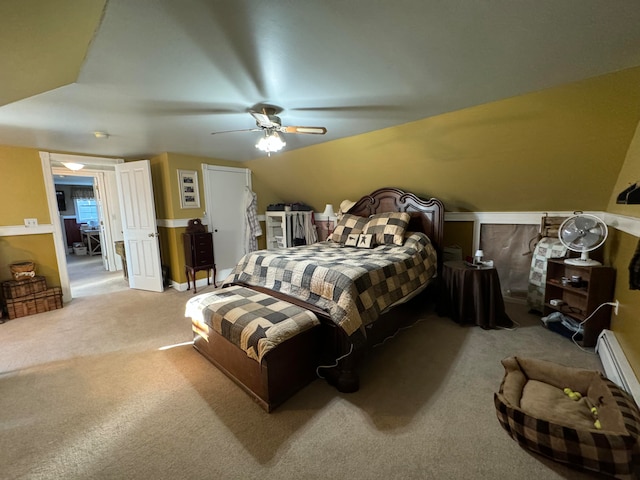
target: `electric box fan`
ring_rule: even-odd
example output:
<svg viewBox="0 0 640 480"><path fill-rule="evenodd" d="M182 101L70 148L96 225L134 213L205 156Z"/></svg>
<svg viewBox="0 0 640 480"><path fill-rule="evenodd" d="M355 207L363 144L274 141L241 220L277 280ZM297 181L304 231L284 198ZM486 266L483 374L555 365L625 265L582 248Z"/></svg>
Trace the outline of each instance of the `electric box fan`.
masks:
<svg viewBox="0 0 640 480"><path fill-rule="evenodd" d="M608 234L608 230L606 224L596 216L588 214L579 214L568 218L561 224L558 235L561 243L570 250L581 254L580 258L569 258L565 259L565 264L584 266L589 266L602 265L597 261L589 258L589 252L594 250L601 246L605 241Z"/></svg>

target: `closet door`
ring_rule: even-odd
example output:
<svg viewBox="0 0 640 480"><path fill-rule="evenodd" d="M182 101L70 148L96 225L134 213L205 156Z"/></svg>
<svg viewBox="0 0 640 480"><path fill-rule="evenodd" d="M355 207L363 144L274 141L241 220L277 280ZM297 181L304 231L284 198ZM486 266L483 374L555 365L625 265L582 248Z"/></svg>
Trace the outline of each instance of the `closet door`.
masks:
<svg viewBox="0 0 640 480"><path fill-rule="evenodd" d="M205 196L206 218L209 232L213 232L213 240L217 271L216 280L224 280L244 254L245 248L245 196L246 188L251 188L251 171L247 169L224 167L202 164Z"/></svg>

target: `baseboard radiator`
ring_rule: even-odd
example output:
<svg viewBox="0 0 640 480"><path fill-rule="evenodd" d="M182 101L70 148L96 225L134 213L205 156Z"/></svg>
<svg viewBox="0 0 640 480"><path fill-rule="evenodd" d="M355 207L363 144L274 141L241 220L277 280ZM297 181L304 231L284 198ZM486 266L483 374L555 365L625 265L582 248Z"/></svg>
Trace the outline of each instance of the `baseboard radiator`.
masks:
<svg viewBox="0 0 640 480"><path fill-rule="evenodd" d="M610 330L604 329L597 339L596 349L604 368L605 376L629 393L635 400L636 404L640 405L640 385L614 333Z"/></svg>

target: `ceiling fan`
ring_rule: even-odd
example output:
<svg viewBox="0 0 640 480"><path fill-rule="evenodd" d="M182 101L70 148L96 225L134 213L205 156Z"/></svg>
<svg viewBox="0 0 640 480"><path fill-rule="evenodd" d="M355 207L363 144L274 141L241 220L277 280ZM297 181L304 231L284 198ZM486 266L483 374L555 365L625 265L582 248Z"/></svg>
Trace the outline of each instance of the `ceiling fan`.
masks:
<svg viewBox="0 0 640 480"><path fill-rule="evenodd" d="M279 135L279 133L310 134L315 134L324 135L328 130L324 127L296 126L283 126L280 118L275 114L279 111L276 107L270 106L263 106L260 111L250 110L249 111L256 121L257 128L232 130L217 132L212 132L212 135L226 133L250 131L264 131L264 135L258 142L255 147L265 152L269 155L282 149L286 144Z"/></svg>

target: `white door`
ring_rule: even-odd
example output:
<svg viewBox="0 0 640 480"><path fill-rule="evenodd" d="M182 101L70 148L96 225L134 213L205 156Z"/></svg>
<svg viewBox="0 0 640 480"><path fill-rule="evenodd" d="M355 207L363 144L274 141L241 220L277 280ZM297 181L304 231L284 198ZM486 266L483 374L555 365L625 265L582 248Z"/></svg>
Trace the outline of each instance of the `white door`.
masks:
<svg viewBox="0 0 640 480"><path fill-rule="evenodd" d="M251 188L251 171L247 169L215 166L202 164L205 193L206 214L209 231L213 233L214 251L216 266L216 280L224 280L244 254L245 206L245 194L246 188Z"/></svg>
<svg viewBox="0 0 640 480"><path fill-rule="evenodd" d="M143 290L163 292L163 285L153 191L150 170L150 161L142 160L115 165L118 191L119 191L124 243L130 287Z"/></svg>
<svg viewBox="0 0 640 480"><path fill-rule="evenodd" d="M111 243L107 237L107 230L105 224L106 219L105 210L105 205L103 200L102 187L103 182L99 182L98 175L95 176L93 186L98 213L99 225L98 227L100 231L99 237L100 239L100 248L104 269L109 272L109 252L106 246Z"/></svg>

